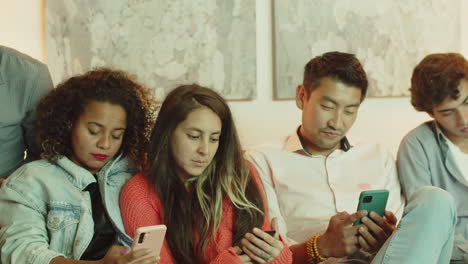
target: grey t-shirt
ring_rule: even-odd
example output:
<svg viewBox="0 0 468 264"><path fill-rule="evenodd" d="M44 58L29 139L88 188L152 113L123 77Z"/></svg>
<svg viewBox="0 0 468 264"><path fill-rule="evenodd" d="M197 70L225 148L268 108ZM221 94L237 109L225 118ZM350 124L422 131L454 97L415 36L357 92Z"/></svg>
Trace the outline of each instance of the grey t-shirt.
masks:
<svg viewBox="0 0 468 264"><path fill-rule="evenodd" d="M38 155L38 151L35 142L35 132L34 123L36 106L41 97L48 93L53 87L52 81L48 69L46 65L28 56L8 47L0 46L0 177L7 176L24 163L24 153L27 149L28 154Z"/></svg>

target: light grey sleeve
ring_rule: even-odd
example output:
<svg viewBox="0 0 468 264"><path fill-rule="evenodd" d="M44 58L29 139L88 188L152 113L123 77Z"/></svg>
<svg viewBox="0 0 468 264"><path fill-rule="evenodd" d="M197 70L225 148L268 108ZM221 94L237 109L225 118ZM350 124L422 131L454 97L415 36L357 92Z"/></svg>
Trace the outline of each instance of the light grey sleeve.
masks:
<svg viewBox="0 0 468 264"><path fill-rule="evenodd" d="M414 135L410 135L405 137L399 147L397 158L397 168L403 193L407 199L420 187L424 186L433 185L429 168L429 161L422 142Z"/></svg>
<svg viewBox="0 0 468 264"><path fill-rule="evenodd" d="M53 89L53 85L49 71L46 65L41 65L37 70L33 78L37 80L33 82L35 85L30 91L30 95L27 106L26 114L22 122L22 126L25 140L25 145L28 152L28 160L31 160L31 158L37 158L40 153L37 143L36 138L36 129L35 124L36 116L36 108L39 101L44 96Z"/></svg>

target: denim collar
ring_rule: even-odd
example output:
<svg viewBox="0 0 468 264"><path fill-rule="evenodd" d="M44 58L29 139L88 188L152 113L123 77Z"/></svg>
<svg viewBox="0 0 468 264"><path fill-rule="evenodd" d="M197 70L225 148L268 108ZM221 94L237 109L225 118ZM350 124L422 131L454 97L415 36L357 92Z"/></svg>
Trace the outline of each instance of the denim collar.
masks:
<svg viewBox="0 0 468 264"><path fill-rule="evenodd" d="M92 183L97 182L97 178L105 181L110 170L116 162L120 159L122 155L120 154L107 162L99 171L96 176L95 176L87 170L71 161L67 156L61 156L56 162L57 165L67 172L68 179L72 182L75 186L83 191L86 187Z"/></svg>

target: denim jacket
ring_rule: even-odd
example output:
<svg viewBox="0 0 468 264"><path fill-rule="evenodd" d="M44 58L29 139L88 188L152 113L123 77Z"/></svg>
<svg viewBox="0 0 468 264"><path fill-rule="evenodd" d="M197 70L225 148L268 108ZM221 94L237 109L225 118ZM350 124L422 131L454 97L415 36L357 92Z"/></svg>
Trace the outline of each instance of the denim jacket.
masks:
<svg viewBox="0 0 468 264"><path fill-rule="evenodd" d="M96 178L88 171L72 162L64 156L54 163L43 160L35 161L24 165L17 170L5 181L0 189L0 246L1 264L30 264L48 264L54 257L61 256L71 259L79 260L92 239L94 231L92 212L91 198L88 192L84 190L91 182L96 182ZM106 164L97 174L100 191L104 201L104 205L117 235L117 242L127 246L131 244L131 239L126 235L120 213L119 202L119 196L121 189L126 182L136 171L134 167L128 160L118 157Z"/></svg>

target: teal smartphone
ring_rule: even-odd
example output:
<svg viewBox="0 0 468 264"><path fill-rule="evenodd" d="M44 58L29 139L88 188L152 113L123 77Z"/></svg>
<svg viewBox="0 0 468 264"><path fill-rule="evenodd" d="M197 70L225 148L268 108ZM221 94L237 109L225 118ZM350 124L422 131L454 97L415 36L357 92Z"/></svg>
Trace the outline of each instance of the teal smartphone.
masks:
<svg viewBox="0 0 468 264"><path fill-rule="evenodd" d="M383 189L381 190L374 190L362 191L360 195L358 204L357 211L366 210L370 213L372 211L380 215L380 216L384 216L386 206L389 194L388 190ZM354 225L358 225L361 224L361 219L359 219L354 222Z"/></svg>

